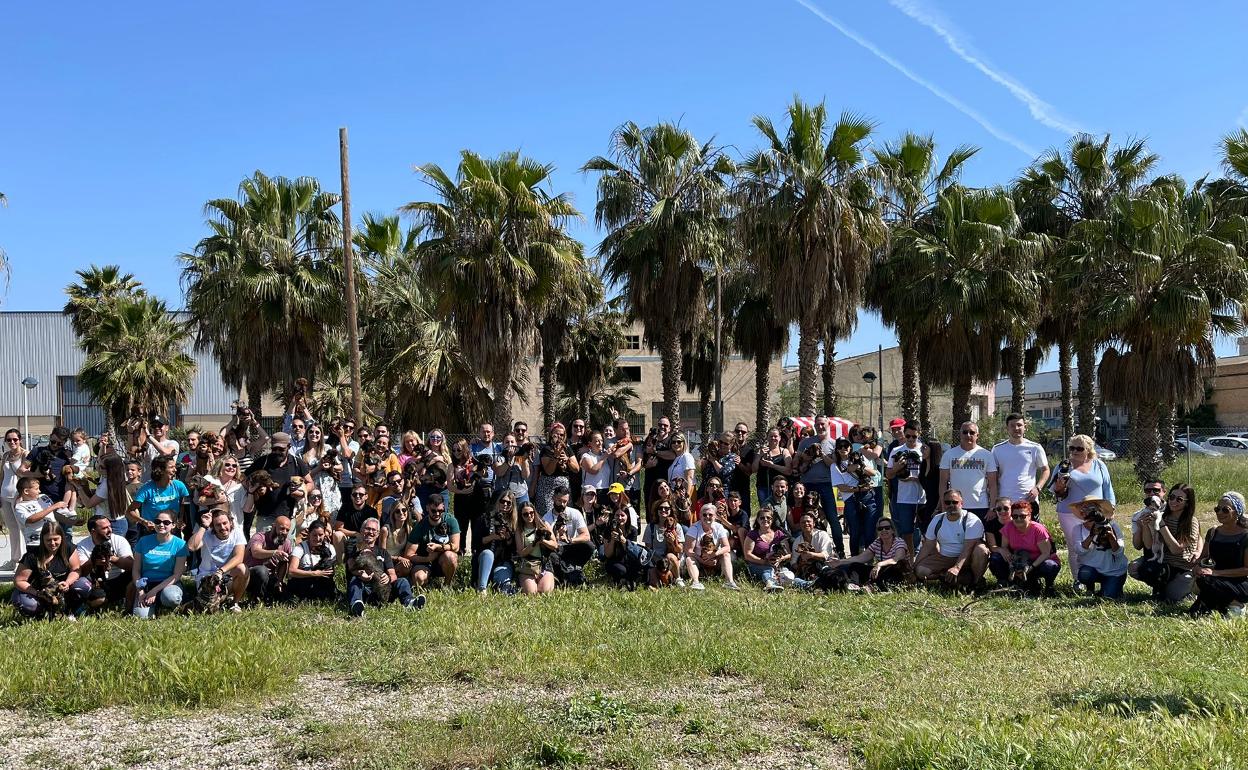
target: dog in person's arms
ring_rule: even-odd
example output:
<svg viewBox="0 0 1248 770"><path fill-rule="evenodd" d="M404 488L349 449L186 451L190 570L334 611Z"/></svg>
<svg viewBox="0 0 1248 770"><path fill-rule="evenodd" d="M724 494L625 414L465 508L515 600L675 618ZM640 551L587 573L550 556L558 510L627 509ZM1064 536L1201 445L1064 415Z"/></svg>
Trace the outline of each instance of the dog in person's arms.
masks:
<svg viewBox="0 0 1248 770"><path fill-rule="evenodd" d="M1144 498L1144 507L1134 515L1132 519L1134 526L1150 530L1153 534L1149 555L1144 557L1145 561L1154 562L1159 564L1164 561L1165 549L1160 533L1163 526L1164 508L1164 503L1161 497L1156 495L1150 495Z"/></svg>
<svg viewBox="0 0 1248 770"><path fill-rule="evenodd" d="M699 542L699 555L704 558L713 555L717 550L715 539L712 533L708 532L703 534Z"/></svg>
<svg viewBox="0 0 1248 770"><path fill-rule="evenodd" d="M389 582L381 582L384 571L381 563L371 551L365 551L358 554L354 561L354 571L371 586L372 593L376 600L383 604L390 600L391 586Z"/></svg>
<svg viewBox="0 0 1248 770"><path fill-rule="evenodd" d="M29 593L38 601L47 617L53 617L64 611L65 605L63 592L60 585L48 569L36 569L31 572Z"/></svg>

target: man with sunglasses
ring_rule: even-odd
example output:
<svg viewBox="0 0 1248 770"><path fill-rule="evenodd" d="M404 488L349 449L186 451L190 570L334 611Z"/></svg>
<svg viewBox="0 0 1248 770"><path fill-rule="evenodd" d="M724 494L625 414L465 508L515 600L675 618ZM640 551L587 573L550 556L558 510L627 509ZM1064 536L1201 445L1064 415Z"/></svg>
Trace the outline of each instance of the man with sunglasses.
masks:
<svg viewBox="0 0 1248 770"><path fill-rule="evenodd" d="M1046 452L1039 444L1025 437L1027 424L1025 415L1018 413L1010 413L1005 420L1008 439L994 445L991 451L999 471L999 496L1015 501L1024 501L1030 504L1033 519L1038 520L1040 511L1039 500L1040 492L1049 478L1050 470Z"/></svg>
<svg viewBox="0 0 1248 770"><path fill-rule="evenodd" d="M979 517L963 507L963 496L959 490L952 489L944 492L941 498L942 514L935 517L926 530L922 544L915 562L915 574L921 581L942 580L947 583L969 587L977 586L986 571L990 553L984 542L984 527Z"/></svg>
<svg viewBox="0 0 1248 770"><path fill-rule="evenodd" d="M947 490L954 489L965 495L965 508L981 519L987 514L991 501L998 498L998 468L996 460L992 452L978 445L979 427L973 422L964 422L960 430L960 443L943 454L940 465L939 489L942 493Z"/></svg>
<svg viewBox="0 0 1248 770"><path fill-rule="evenodd" d="M445 503L440 495L430 495L425 504L427 515L413 526L407 538L403 555L410 563L410 577L416 586L423 587L437 577L442 587L449 587L453 582L459 559L461 528L455 517L447 515Z"/></svg>
<svg viewBox="0 0 1248 770"><path fill-rule="evenodd" d="M248 478L261 471L266 471L275 484L255 499L255 513L264 521L270 521L279 514L293 519L293 510L298 498L293 492L292 483L297 480L301 485L309 477L309 470L305 462L289 451L292 444L292 437L284 432L275 432L270 439L270 453L257 459L247 471ZM245 523L244 536L249 539L251 534L250 528Z"/></svg>
<svg viewBox="0 0 1248 770"><path fill-rule="evenodd" d="M885 474L888 480L897 482L897 491L893 508L893 518L897 536L910 543L914 532L919 508L928 502L923 480L929 460L929 450L920 440L919 423L910 419L904 423L904 442L892 450L888 457Z"/></svg>

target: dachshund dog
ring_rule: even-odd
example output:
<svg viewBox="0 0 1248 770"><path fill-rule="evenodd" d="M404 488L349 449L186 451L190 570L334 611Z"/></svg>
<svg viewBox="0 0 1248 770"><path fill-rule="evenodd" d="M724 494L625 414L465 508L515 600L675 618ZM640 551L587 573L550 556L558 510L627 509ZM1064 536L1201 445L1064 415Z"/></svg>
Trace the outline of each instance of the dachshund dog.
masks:
<svg viewBox="0 0 1248 770"><path fill-rule="evenodd" d="M37 600L45 616L51 618L65 611L65 601L63 592L58 582L49 570L41 568L32 570L29 582L30 586L28 593Z"/></svg>

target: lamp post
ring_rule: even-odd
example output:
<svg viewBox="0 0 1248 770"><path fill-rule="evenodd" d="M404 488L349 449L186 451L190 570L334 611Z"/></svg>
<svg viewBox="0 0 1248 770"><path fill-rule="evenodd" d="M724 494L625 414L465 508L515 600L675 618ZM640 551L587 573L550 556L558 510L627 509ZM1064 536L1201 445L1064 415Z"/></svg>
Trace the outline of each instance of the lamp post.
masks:
<svg viewBox="0 0 1248 770"><path fill-rule="evenodd" d="M868 403L868 416L867 425L874 424L873 415L875 401L874 394L874 384L878 376L873 371L867 371L862 376L863 381L870 385L871 392L871 396Z"/></svg>
<svg viewBox="0 0 1248 770"><path fill-rule="evenodd" d="M23 428L25 445L28 449L33 443L31 440L29 429L29 417L28 396L30 391L37 387L39 383L37 379L32 376L28 376L20 382L24 386L23 395Z"/></svg>

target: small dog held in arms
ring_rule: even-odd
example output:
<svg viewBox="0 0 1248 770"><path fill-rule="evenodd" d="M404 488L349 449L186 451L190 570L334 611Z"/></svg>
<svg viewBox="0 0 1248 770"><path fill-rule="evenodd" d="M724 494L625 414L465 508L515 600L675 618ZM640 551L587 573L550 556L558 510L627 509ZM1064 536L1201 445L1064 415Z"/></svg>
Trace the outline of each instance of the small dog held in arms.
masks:
<svg viewBox="0 0 1248 770"><path fill-rule="evenodd" d="M48 569L38 569L31 572L29 593L37 600L45 617L52 618L64 611L65 607L64 595L59 584Z"/></svg>
<svg viewBox="0 0 1248 770"><path fill-rule="evenodd" d="M703 534L699 542L700 546L699 551L699 555L703 557L713 555L717 549L714 537L712 533L708 532Z"/></svg>
<svg viewBox="0 0 1248 770"><path fill-rule="evenodd" d="M1144 499L1144 509L1137 514L1140 526L1151 530L1153 534L1150 555L1145 559L1159 564L1164 562L1165 547L1159 532L1163 526L1164 504L1161 497L1156 495L1150 495Z"/></svg>
<svg viewBox="0 0 1248 770"><path fill-rule="evenodd" d="M371 585L371 592L377 601L383 604L390 600L391 586L389 582L383 583L382 578L384 571L381 563L372 551L363 551L357 555L354 561L354 572L362 573L361 578Z"/></svg>

